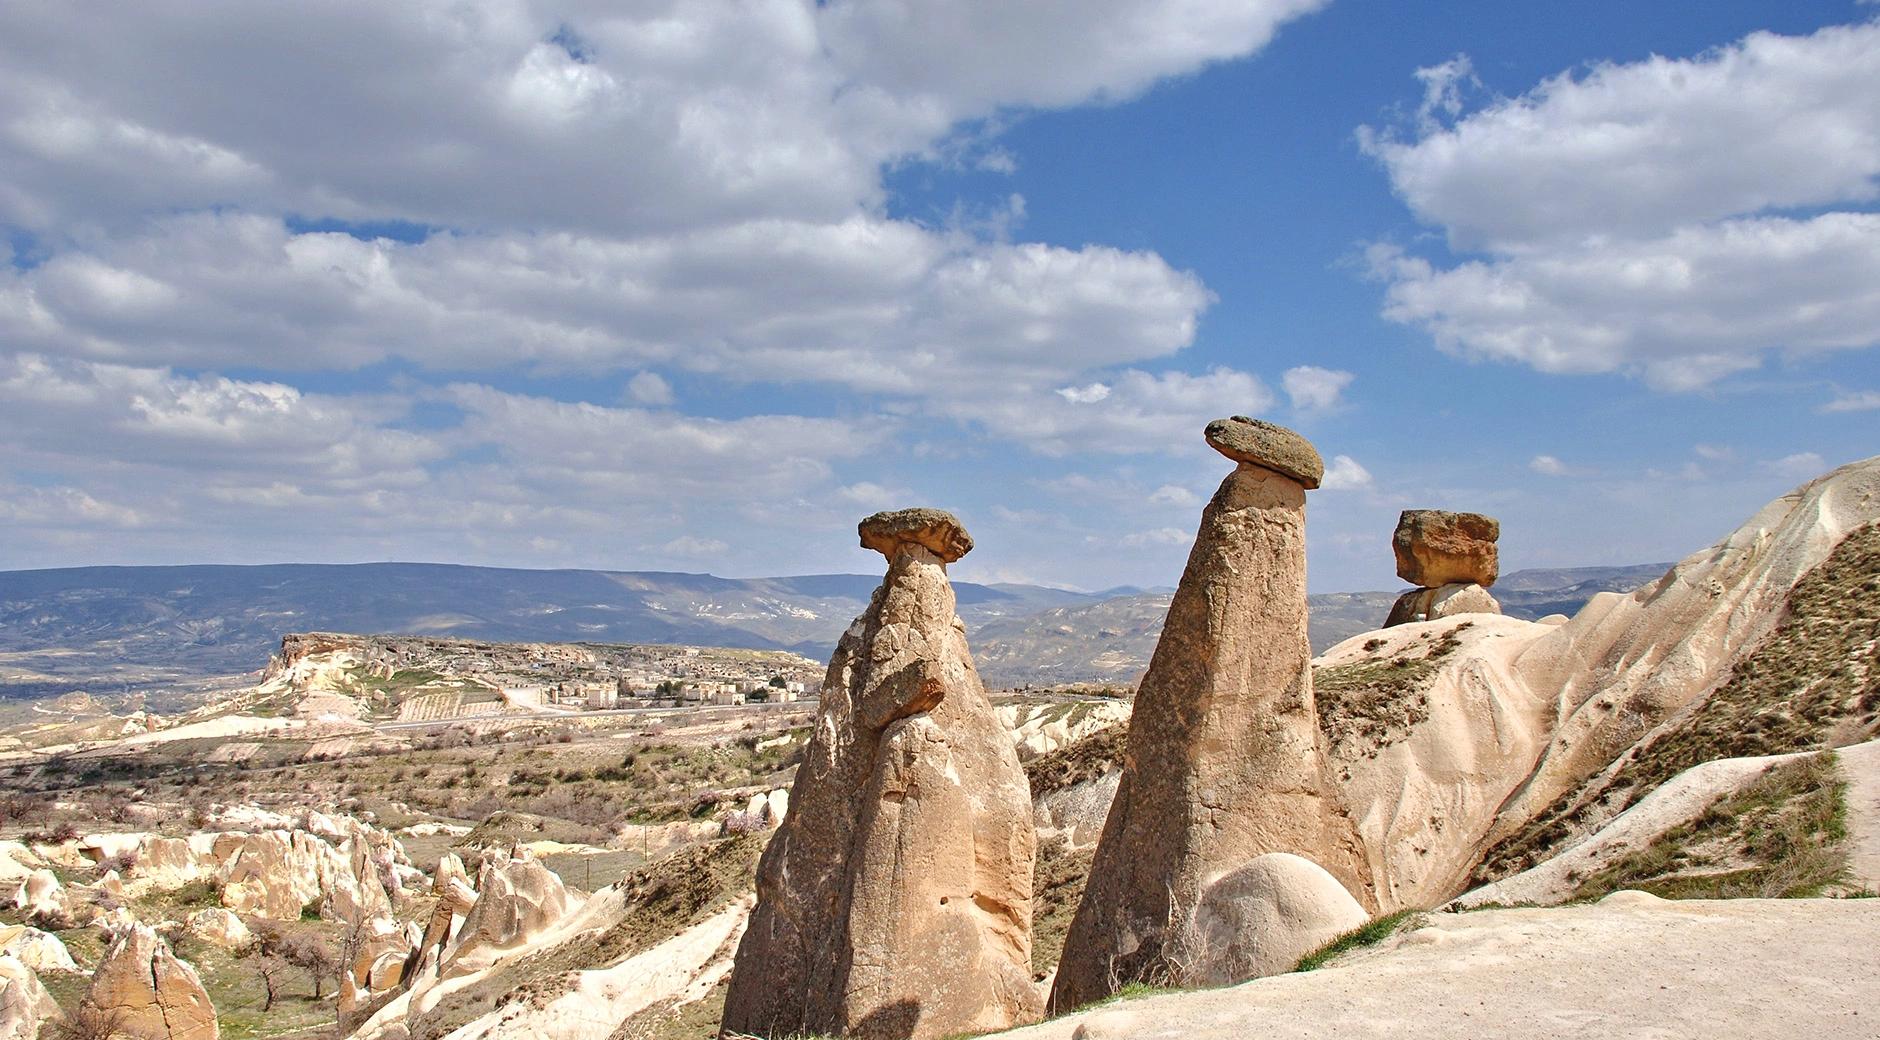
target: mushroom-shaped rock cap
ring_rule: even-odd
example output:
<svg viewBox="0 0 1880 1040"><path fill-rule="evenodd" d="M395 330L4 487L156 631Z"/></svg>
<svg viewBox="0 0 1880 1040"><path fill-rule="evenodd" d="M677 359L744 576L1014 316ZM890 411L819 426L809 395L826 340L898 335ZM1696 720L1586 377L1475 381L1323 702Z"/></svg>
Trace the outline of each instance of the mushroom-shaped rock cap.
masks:
<svg viewBox="0 0 1880 1040"><path fill-rule="evenodd" d="M1312 444L1299 434L1285 427L1244 416L1235 416L1210 422L1203 431L1208 444L1223 455L1238 462L1245 462L1272 470L1293 479L1309 490L1319 488L1324 471L1322 459Z"/></svg>
<svg viewBox="0 0 1880 1040"><path fill-rule="evenodd" d="M923 546L944 562L951 563L966 555L973 547L973 541L958 519L946 511L930 508L912 508L903 510L879 512L862 520L858 526L861 546L879 552L892 561L899 545L911 543Z"/></svg>

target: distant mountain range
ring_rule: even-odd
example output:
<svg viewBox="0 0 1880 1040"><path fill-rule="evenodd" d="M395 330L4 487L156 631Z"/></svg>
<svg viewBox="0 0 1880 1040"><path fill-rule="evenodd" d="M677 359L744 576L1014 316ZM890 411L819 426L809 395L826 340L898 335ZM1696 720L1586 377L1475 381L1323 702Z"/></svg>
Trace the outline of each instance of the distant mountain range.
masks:
<svg viewBox="0 0 1880 1040"><path fill-rule="evenodd" d="M285 633L312 630L454 636L497 641L673 643L791 650L823 658L879 582L879 576L839 574L736 579L686 573L508 569L427 564L98 567L0 572L0 696L151 691L260 669ZM1082 593L1029 585L956 583L960 614L974 638L974 653L989 682L1000 684L1132 679L1147 663L1171 593L1131 588ZM1643 567L1516 572L1495 586L1509 612L1527 616L1574 610L1596 591L1634 587L1663 573L1666 564ZM1319 649L1380 624L1396 593L1374 592L1311 597L1314 646Z"/></svg>
<svg viewBox="0 0 1880 1040"><path fill-rule="evenodd" d="M1029 615L1017 615L986 620L973 631L972 649L977 666L988 682L997 685L1050 684L1073 682L1133 682L1147 667L1173 593L1157 591L1106 598L1096 603L1049 607ZM1597 592L1631 590L1659 578L1670 568L1668 564L1518 571L1502 577L1492 589L1507 615L1533 620L1555 613L1574 614ZM1309 595L1309 636L1315 653L1381 625L1401 590Z"/></svg>

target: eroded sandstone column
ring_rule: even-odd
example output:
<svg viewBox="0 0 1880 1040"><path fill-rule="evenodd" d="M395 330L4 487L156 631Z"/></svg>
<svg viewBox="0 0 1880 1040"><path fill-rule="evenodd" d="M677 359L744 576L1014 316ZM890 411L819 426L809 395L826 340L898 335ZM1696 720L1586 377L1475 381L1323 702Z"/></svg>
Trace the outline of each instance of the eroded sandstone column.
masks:
<svg viewBox="0 0 1880 1040"><path fill-rule="evenodd" d="M1035 840L1027 781L972 664L945 566L971 550L971 540L953 516L937 510L918 509L872 515L858 526L862 545L888 557L889 571L865 611L838 643L823 686L820 718L789 798L790 809L759 863L757 906L736 955L722 1029L773 1038L810 1033L879 1038L925 1038L1001 1029L1038 1017L1039 999L1030 979L1030 899Z"/></svg>
<svg viewBox="0 0 1880 1040"><path fill-rule="evenodd" d="M1182 984L1213 976L1203 965L1221 952L1206 948L1209 930L1195 912L1210 887L1265 853L1291 853L1323 867L1362 903L1369 903L1368 882L1354 827L1339 811L1327 780L1311 686L1305 579L1305 490L1317 487L1324 469L1314 448L1295 432L1244 416L1209 423L1207 442L1237 464L1204 511L1198 535L1134 706L1121 781L1097 848L1088 884L1070 929L1051 998L1053 1011L1067 1010L1106 996L1130 981Z"/></svg>

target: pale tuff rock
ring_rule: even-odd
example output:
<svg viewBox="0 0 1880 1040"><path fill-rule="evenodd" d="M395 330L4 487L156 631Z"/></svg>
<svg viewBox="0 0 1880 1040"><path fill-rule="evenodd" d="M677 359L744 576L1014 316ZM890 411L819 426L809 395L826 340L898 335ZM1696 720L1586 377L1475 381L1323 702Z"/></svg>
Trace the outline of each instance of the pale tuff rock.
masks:
<svg viewBox="0 0 1880 1040"><path fill-rule="evenodd" d="M1524 648L1555 629L1516 618L1472 614L1360 634L1330 649L1316 662L1321 670L1376 669L1381 662L1423 660L1437 644L1455 645L1416 690L1390 693L1395 703L1375 708L1381 716L1403 711L1404 728L1378 737L1350 731L1321 695L1322 720L1327 724L1329 763L1344 806L1357 825L1369 864L1379 912L1437 905L1459 893L1480 854L1479 841L1514 788L1522 782L1545 745L1555 706L1553 699L1525 684L1514 663Z"/></svg>
<svg viewBox="0 0 1880 1040"><path fill-rule="evenodd" d="M580 905L580 897L568 891L559 877L523 848L512 852L494 851L485 854L478 876L475 901L459 926L454 944L442 959L445 972L456 973L479 969L503 954L528 945Z"/></svg>
<svg viewBox="0 0 1880 1040"><path fill-rule="evenodd" d="M60 1008L32 970L11 952L0 953L0 1040L35 1040L44 1025L61 1017Z"/></svg>
<svg viewBox="0 0 1880 1040"><path fill-rule="evenodd" d="M75 972L79 970L62 940L56 935L33 928L21 926L0 926L0 954L13 956L34 972L59 971Z"/></svg>
<svg viewBox="0 0 1880 1040"><path fill-rule="evenodd" d="M1199 898L1186 947L1197 952L1186 974L1199 985L1221 985L1291 971L1301 957L1316 950L1342 934L1365 924L1370 917L1340 882L1312 861L1289 853L1267 853L1205 886Z"/></svg>
<svg viewBox="0 0 1880 1040"><path fill-rule="evenodd" d="M229 910L218 908L210 908L195 912L189 918L187 924L190 933L202 941L226 950L240 950L248 947L255 941L252 932L242 920Z"/></svg>
<svg viewBox="0 0 1880 1040"><path fill-rule="evenodd" d="M1537 770L1507 807L1491 840L1499 840L1689 706L1727 680L1737 659L1776 628L1795 583L1824 560L1854 530L1880 520L1880 456L1843 466L1771 502L1721 543L1683 559L1657 582L1627 594L1597 594L1568 624L1554 628L1520 657L1519 670L1533 689L1553 692L1560 716ZM1587 819L1596 825L1603 814L1594 812Z"/></svg>
<svg viewBox="0 0 1880 1040"><path fill-rule="evenodd" d="M65 916L67 909L66 894L56 875L51 871L43 868L35 870L17 885L10 900L12 906L30 919L42 921L57 921Z"/></svg>
<svg viewBox="0 0 1880 1040"><path fill-rule="evenodd" d="M194 967L176 957L154 931L140 923L118 936L96 971L83 1001L103 1012L119 1014L119 1031L142 1040L215 1040L220 1036L215 1013Z"/></svg>
<svg viewBox="0 0 1880 1040"><path fill-rule="evenodd" d="M432 891L437 900L432 916L418 943L419 956L414 971L408 975L406 981L424 977L435 977L440 973L444 951L460 930L462 920L476 903L477 893L470 884L462 860L454 853L444 853L435 871Z"/></svg>
<svg viewBox="0 0 1880 1040"><path fill-rule="evenodd" d="M511 1000L451 1033L452 1040L509 1040L518 1036L546 1040L608 1040L628 1018L659 1004L691 1003L708 994L730 968L726 951L736 943L750 912L753 898L748 894L674 936L613 966L571 972L560 994L546 1000Z"/></svg>
<svg viewBox="0 0 1880 1040"><path fill-rule="evenodd" d="M1435 588L1419 588L1403 594L1395 603L1384 625L1387 628L1418 621L1436 620L1460 614L1502 614L1499 602L1480 585L1469 583L1452 583Z"/></svg>
<svg viewBox="0 0 1880 1040"><path fill-rule="evenodd" d="M1037 1017L1039 1001L1030 979L1031 887L1034 845L1027 780L973 667L944 565L971 547L957 520L934 509L872 516L859 527L863 543L890 559L888 572L869 607L838 644L823 685L821 716L791 794L791 810L764 853L758 873L758 902L738 951L723 1018L724 1030L770 1036L821 1033L874 1038L928 1038L1001 1029Z"/></svg>
<svg viewBox="0 0 1880 1040"><path fill-rule="evenodd" d="M1413 585L1430 588L1456 583L1492 586L1498 577L1498 541L1500 530L1498 521L1483 514L1437 510L1407 510L1402 512L1392 542L1399 577Z"/></svg>
<svg viewBox="0 0 1880 1040"><path fill-rule="evenodd" d="M746 817L767 827L774 828L781 824L788 811L788 789L779 788L767 792L761 791L751 794L744 812Z"/></svg>
<svg viewBox="0 0 1880 1040"><path fill-rule="evenodd" d="M349 944L350 961L341 967L341 987L338 1009L342 1017L355 1016L368 995L393 990L402 980L404 967L414 947L414 938L392 917L373 917L358 929Z"/></svg>
<svg viewBox="0 0 1880 1040"><path fill-rule="evenodd" d="M1281 474L1307 490L1319 488L1324 472L1323 462L1317 451L1306 439L1290 429L1246 416L1211 421L1204 429L1204 437L1209 445L1226 457L1238 463L1247 463Z"/></svg>
<svg viewBox="0 0 1880 1040"><path fill-rule="evenodd" d="M297 920L308 905L352 926L391 909L391 901L369 847L359 837L349 838L340 849L306 831L269 831L256 834L218 834L211 853L218 864L223 905L235 912L278 920Z"/></svg>
<svg viewBox="0 0 1880 1040"><path fill-rule="evenodd" d="M1743 790L1773 768L1812 756L1816 751L1792 754L1711 760L1685 771L1663 784L1580 843L1530 869L1470 891L1452 901L1454 906L1554 904L1571 899L1584 881L1634 853L1647 849L1671 830L1704 815L1718 800ZM1870 742L1836 752L1842 756L1880 753L1880 742ZM1860 814L1850 814L1850 824Z"/></svg>
<svg viewBox="0 0 1880 1040"><path fill-rule="evenodd" d="M1096 732L1127 719L1131 707L1126 700L1080 705L1076 711L1063 704L1026 705L1010 704L997 707L1001 723L1011 735L1021 761L1027 761L1075 743Z"/></svg>
<svg viewBox="0 0 1880 1040"><path fill-rule="evenodd" d="M30 875L34 868L29 865L38 861L31 849L20 841L0 841L0 885L9 885L23 880Z"/></svg>
<svg viewBox="0 0 1880 1040"><path fill-rule="evenodd" d="M1414 693L1417 720L1386 740L1333 748L1341 799L1362 834L1380 910L1441 904L1466 889L1485 849L1522 830L1570 792L1576 817L1563 842L1593 832L1625 808L1628 799L1602 799L1620 756L1687 716L1776 627L1797 581L1824 561L1849 532L1880 519L1880 457L1845 466L1769 504L1728 538L1679 562L1662 580L1629 594L1601 593L1564 625L1485 615L1458 616L1356 636L1324 653L1322 668L1368 667L1387 659L1418 659L1435 643L1456 645Z"/></svg>
<svg viewBox="0 0 1880 1040"><path fill-rule="evenodd" d="M1352 823L1343 815L1326 773L1311 682L1305 591L1305 487L1298 478L1255 459L1297 462L1312 451L1299 435L1260 423L1256 448L1231 457L1242 459L1209 504L1149 668L1139 688L1130 724L1127 758L1055 980L1051 1004L1062 1011L1101 998L1130 981L1182 982L1202 952L1187 945L1196 908L1207 886L1264 853L1286 852L1312 859L1359 899L1368 899L1369 877ZM1249 424L1237 419L1209 424L1209 443L1225 442Z"/></svg>
<svg viewBox="0 0 1880 1040"><path fill-rule="evenodd" d="M1333 1037L1494 1038L1498 1040L1559 1040L1564 1037L1701 1037L1707 1040L1871 1037L1880 902L1873 900L1661 900L1626 892L1592 905L1435 914L1379 945L1342 956L1334 969L1272 976L1245 985L1127 1000L1008 1034L999 1040L1320 1040Z"/></svg>

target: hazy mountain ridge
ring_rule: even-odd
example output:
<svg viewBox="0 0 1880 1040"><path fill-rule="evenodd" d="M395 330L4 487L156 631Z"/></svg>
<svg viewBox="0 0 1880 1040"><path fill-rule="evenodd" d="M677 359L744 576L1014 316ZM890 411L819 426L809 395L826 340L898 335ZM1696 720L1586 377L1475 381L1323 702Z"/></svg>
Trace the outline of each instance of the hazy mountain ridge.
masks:
<svg viewBox="0 0 1880 1040"><path fill-rule="evenodd" d="M1148 666L1172 593L1154 592L1047 609L1031 615L981 623L973 633L975 661L989 684L1004 685L1073 682L1132 682ZM1507 615L1532 620L1555 613L1575 614L1596 592L1628 591L1661 577L1670 564L1648 564L1622 567L1558 568L1514 572L1500 579L1493 590ZM1310 640L1317 654L1352 636L1380 627L1401 590L1319 594L1308 596Z"/></svg>
<svg viewBox="0 0 1880 1040"><path fill-rule="evenodd" d="M389 563L345 565L294 564L250 566L101 567L0 572L0 696L141 689L258 670L286 633L312 630L450 636L498 641L663 643L792 650L823 658L880 581L876 576L835 574L729 579L707 574L506 569L432 564ZM997 617L1027 615L1048 607L1095 601L1099 596L1028 585L958 583L959 611L970 626Z"/></svg>
<svg viewBox="0 0 1880 1040"><path fill-rule="evenodd" d="M498 641L665 643L792 650L822 659L879 583L876 576L836 574L730 579L707 574L508 569L431 564L106 567L0 572L0 696L152 690L260 669L285 633L316 630L449 636ZM1134 680L1152 650L1167 604L1168 591L1119 589L1085 594L1031 585L956 583L954 588L982 670L993 684ZM1529 617L1574 609L1596 590L1633 587L1662 573L1663 565L1517 572L1496 586L1509 613ZM1363 592L1312 596L1314 647L1320 649L1380 623L1396 592Z"/></svg>

